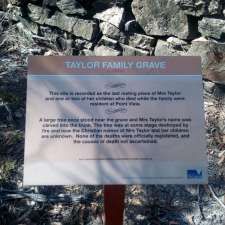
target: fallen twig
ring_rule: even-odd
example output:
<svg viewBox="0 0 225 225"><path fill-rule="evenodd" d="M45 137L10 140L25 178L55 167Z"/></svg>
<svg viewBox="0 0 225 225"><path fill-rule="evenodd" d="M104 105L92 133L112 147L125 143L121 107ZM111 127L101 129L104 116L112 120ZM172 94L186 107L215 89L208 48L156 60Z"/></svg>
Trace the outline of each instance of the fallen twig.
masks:
<svg viewBox="0 0 225 225"><path fill-rule="evenodd" d="M31 213L33 209L34 208L29 208L29 210L28 208L26 212L25 210L25 213L20 216L16 221L17 224L23 221L25 220L23 219L26 219Z"/></svg>
<svg viewBox="0 0 225 225"><path fill-rule="evenodd" d="M19 199L23 199L27 198L36 202L50 202L57 203L55 202L74 203L89 202L93 199L92 198L91 194L84 195L70 194L49 195L46 195L38 193L31 193L20 191L9 191L3 190L5 191L0 191L0 201L14 200Z"/></svg>
<svg viewBox="0 0 225 225"><path fill-rule="evenodd" d="M198 204L199 210L203 220L206 220L205 216L203 212L202 197L201 199L200 190L200 185L197 185L198 200Z"/></svg>
<svg viewBox="0 0 225 225"><path fill-rule="evenodd" d="M225 205L224 204L216 195L211 185L208 185L210 191L215 200L220 204L223 209L225 209Z"/></svg>

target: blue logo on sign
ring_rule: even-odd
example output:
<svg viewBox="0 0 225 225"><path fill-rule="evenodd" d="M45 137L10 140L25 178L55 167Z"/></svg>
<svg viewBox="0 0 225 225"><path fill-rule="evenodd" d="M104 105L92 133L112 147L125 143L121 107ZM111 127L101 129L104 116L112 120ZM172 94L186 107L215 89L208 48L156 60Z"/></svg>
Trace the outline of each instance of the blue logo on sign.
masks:
<svg viewBox="0 0 225 225"><path fill-rule="evenodd" d="M194 178L198 179L201 179L202 177L202 170L192 169L188 170L187 171L187 178L190 179L196 179Z"/></svg>

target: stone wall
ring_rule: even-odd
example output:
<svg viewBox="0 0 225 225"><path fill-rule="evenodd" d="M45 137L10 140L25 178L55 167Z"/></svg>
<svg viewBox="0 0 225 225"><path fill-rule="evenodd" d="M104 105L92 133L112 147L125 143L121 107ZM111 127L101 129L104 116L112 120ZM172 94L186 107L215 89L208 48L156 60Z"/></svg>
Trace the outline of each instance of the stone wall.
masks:
<svg viewBox="0 0 225 225"><path fill-rule="evenodd" d="M29 38L41 44L45 43L49 41L58 46L58 49L64 54L70 55L101 56L117 56L121 55L126 56L142 56L149 55L162 56L193 55L202 57L202 63L204 78L219 83L225 84L225 0L111 0L23 0L9 0L8 8L11 18L17 25L18 30L29 39ZM48 53L42 53L48 56Z"/></svg>

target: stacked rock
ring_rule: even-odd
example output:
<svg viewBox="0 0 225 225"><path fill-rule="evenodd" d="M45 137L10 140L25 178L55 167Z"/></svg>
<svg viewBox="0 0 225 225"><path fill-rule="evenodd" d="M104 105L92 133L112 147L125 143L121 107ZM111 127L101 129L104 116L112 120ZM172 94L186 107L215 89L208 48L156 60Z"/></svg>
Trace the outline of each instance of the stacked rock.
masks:
<svg viewBox="0 0 225 225"><path fill-rule="evenodd" d="M92 55L103 56L146 56L150 55L161 56L184 56L193 55L202 57L202 65L204 77L212 81L225 84L225 4L224 0L121 0L14 0L8 0L9 4L8 7L11 17L17 24L18 30L26 34L25 36L40 43L49 40L57 45L59 50L64 54L92 56Z"/></svg>

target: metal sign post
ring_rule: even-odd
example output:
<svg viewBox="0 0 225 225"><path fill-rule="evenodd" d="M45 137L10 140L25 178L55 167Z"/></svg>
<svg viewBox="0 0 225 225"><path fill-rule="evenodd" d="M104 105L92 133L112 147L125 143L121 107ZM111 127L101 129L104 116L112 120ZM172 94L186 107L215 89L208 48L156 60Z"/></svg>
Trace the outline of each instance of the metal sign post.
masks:
<svg viewBox="0 0 225 225"><path fill-rule="evenodd" d="M125 185L105 185L104 188L104 200L105 220L105 225L122 225L123 223L124 205L125 205L124 201L125 195Z"/></svg>

